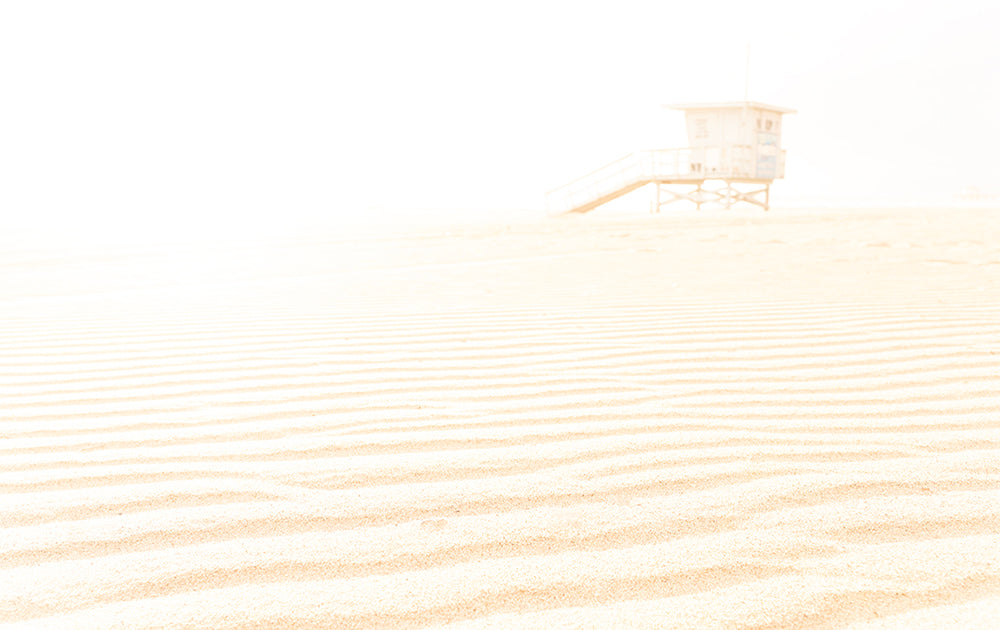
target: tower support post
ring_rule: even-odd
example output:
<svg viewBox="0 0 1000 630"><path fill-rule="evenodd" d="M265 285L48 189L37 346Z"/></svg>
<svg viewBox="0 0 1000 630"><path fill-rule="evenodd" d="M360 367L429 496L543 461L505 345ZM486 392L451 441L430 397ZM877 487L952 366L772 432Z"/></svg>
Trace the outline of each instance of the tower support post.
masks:
<svg viewBox="0 0 1000 630"><path fill-rule="evenodd" d="M770 181L723 180L702 180L695 182L656 182L656 197L653 211L658 213L663 206L680 201L687 201L694 204L697 210L701 210L702 206L717 207L729 209L738 204L743 203L759 207L766 211L769 210L769 193Z"/></svg>

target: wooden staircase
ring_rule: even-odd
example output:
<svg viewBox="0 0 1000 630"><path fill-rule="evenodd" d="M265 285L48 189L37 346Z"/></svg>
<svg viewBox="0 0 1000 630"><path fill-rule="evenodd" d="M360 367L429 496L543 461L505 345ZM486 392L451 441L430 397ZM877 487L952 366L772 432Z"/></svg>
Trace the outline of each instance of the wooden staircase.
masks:
<svg viewBox="0 0 1000 630"><path fill-rule="evenodd" d="M546 194L546 205L551 213L585 213L648 184L686 184L698 186L692 193L675 195L671 200L687 199L699 205L721 200L726 207L737 201L745 201L767 207L766 190L756 190L748 193L738 190L734 184L751 183L767 186L774 177L761 178L756 176L756 155L751 147L736 147L719 148L642 150L629 154ZM717 192L701 189L705 180L721 180L725 185ZM754 195L763 191L765 199L762 203Z"/></svg>

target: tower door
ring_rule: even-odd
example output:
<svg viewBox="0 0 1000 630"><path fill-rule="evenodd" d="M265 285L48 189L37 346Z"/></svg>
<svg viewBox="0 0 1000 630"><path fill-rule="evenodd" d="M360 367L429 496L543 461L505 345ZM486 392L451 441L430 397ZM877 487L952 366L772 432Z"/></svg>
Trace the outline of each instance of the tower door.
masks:
<svg viewBox="0 0 1000 630"><path fill-rule="evenodd" d="M756 154L756 177L762 179L774 179L778 174L778 134L767 131L758 131L757 135Z"/></svg>

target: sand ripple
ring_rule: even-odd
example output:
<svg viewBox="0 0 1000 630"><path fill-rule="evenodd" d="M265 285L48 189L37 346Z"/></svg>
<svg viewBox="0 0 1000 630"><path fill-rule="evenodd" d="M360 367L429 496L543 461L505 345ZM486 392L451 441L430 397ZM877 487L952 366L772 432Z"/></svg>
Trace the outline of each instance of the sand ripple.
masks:
<svg viewBox="0 0 1000 630"><path fill-rule="evenodd" d="M256 272L234 271L246 250L203 251L192 275L170 275L169 252L122 258L88 274L87 258L36 267L18 258L4 303L9 316L0 338L0 621L16 627L339 628L448 627L851 628L980 627L1000 611L1000 270L975 261L997 255L995 237L969 242L983 216L955 211L949 222L930 213L887 224L877 216L764 218L757 215L563 223L352 241L305 240L255 251ZM897 239L913 247L867 247ZM955 265L932 264L946 252Z"/></svg>

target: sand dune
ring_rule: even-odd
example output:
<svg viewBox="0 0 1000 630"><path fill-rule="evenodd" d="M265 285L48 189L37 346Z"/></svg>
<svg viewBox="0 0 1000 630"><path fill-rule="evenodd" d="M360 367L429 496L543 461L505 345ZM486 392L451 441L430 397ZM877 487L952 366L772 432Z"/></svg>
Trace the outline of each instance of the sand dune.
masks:
<svg viewBox="0 0 1000 630"><path fill-rule="evenodd" d="M0 625L29 628L410 628L887 628L994 627L1000 616L1000 224L992 211L950 210L684 213L631 219L601 216L506 225L228 242L184 246L57 249L9 243L0 259L0 414Z"/></svg>

